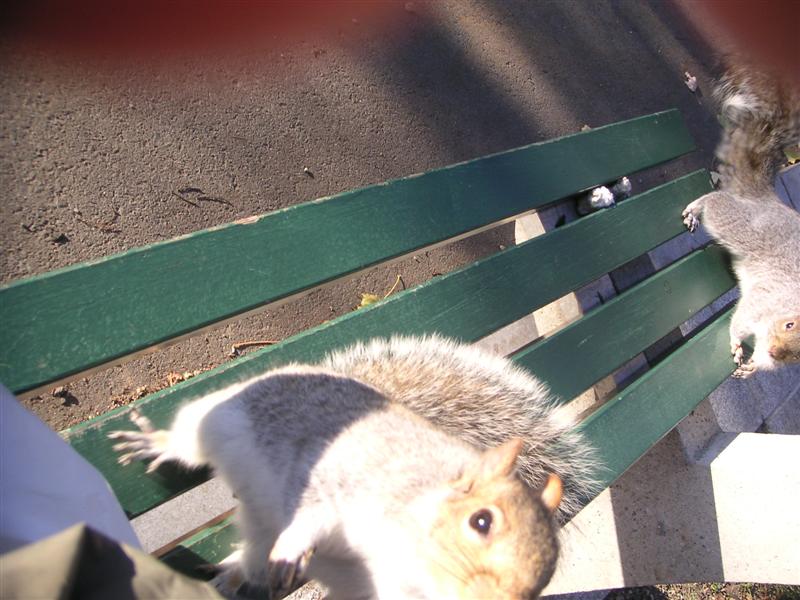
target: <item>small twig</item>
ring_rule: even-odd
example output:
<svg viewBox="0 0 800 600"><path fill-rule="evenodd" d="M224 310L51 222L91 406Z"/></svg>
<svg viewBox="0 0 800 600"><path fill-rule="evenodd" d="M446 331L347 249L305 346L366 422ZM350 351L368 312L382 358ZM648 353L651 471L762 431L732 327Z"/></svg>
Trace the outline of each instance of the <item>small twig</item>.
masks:
<svg viewBox="0 0 800 600"><path fill-rule="evenodd" d="M210 196L200 196L196 198L199 201L216 202L214 203L224 204L229 206L233 206L231 202L223 198L214 197Z"/></svg>
<svg viewBox="0 0 800 600"><path fill-rule="evenodd" d="M171 191L171 194L175 196L184 202L191 205L195 207L199 207L200 206L196 203L184 197L178 193L174 191Z"/></svg>
<svg viewBox="0 0 800 600"><path fill-rule="evenodd" d="M113 207L114 216L110 219L102 223L86 220L79 216L75 218L81 223L105 233L121 233L121 229L111 227L117 220L120 215L119 210Z"/></svg>
<svg viewBox="0 0 800 600"><path fill-rule="evenodd" d="M203 192L200 188L192 187L185 187L178 190L178 193L183 194L189 193L193 193L202 194Z"/></svg>
<svg viewBox="0 0 800 600"><path fill-rule="evenodd" d="M398 285L398 284L402 283L404 291L406 288L406 286L400 274L398 274L396 280L390 289L384 296L384 298L386 298L395 291L395 290Z"/></svg>
<svg viewBox="0 0 800 600"><path fill-rule="evenodd" d="M252 341L246 341L234 343L231 347L231 351L230 351L228 356L235 357L240 355L240 350L244 348L255 346L273 345L279 343L279 340L254 340Z"/></svg>

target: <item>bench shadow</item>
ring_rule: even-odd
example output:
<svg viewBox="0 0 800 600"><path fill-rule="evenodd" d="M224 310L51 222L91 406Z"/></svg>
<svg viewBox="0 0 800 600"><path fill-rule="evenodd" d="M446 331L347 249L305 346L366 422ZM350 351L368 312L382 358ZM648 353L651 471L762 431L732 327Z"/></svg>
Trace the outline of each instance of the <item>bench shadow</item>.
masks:
<svg viewBox="0 0 800 600"><path fill-rule="evenodd" d="M530 3L494 0L479 7L480 26L471 11L434 12L419 15L416 25L371 59L375 72L390 74L382 79L397 102L405 105L418 130L435 137L443 165L579 131L583 125L598 126L675 107L680 109L698 146L698 151L640 173L634 181L634 193L711 163L720 128L708 102L689 91L682 79L684 70L700 68L704 73L715 70L713 53L682 14L675 7L629 3ZM507 75L489 70L492 58L483 61L474 40L483 41L490 26L505 48L512 50L508 87L499 84ZM459 251L474 259L486 254L485 244L470 239L459 242ZM638 281L629 274L640 269L639 263L612 275L620 292ZM514 179L514 173L501 173L498 178ZM511 237L511 226L506 226L505 237Z"/></svg>
<svg viewBox="0 0 800 600"><path fill-rule="evenodd" d="M625 584L629 586L706 581L724 581L724 573L712 477L709 466L690 464L685 460L678 433L673 430L624 474L610 489L622 571Z"/></svg>

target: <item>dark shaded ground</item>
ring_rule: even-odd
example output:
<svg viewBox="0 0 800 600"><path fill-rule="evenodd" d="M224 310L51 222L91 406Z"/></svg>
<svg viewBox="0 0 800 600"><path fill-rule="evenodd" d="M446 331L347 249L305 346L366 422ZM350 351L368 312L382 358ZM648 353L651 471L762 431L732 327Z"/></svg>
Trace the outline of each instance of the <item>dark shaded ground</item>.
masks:
<svg viewBox="0 0 800 600"><path fill-rule="evenodd" d="M512 147L672 107L680 107L698 144L699 152L633 180L640 188L710 163L718 128L706 96L691 94L682 81L684 70L693 72L707 91L714 59L681 16L666 3L498 2L437 4L431 11L398 7L391 36L351 22L337 40L302 40L243 56L187 59L177 68L150 65L100 70L66 60L20 52L6 39L0 69L0 187L7 198L0 208L0 282L8 281L337 192L414 173ZM424 253L387 269L378 269L285 306L270 310L69 386L70 401L44 394L25 403L58 430L154 388L172 372L182 373L221 364L235 341L282 338L356 307L362 292L385 293L399 274L411 286L511 243L510 225L442 249ZM173 193L189 186L226 201L189 204Z"/></svg>
<svg viewBox="0 0 800 600"><path fill-rule="evenodd" d="M691 584L658 586L622 589L613 591L607 596L607 600L796 600L800 599L800 586L776 585L749 583L742 584L730 583L711 583L707 584Z"/></svg>

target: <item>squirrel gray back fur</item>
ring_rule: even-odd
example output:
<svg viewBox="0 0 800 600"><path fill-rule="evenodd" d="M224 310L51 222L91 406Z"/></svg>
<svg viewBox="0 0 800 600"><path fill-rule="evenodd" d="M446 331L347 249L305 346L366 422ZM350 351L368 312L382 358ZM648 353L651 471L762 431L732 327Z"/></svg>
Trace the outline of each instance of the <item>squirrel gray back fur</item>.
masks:
<svg viewBox="0 0 800 600"><path fill-rule="evenodd" d="M777 198L755 198L733 194L729 192L717 192L706 196L702 206L703 222L709 233L732 253L734 261L734 267L741 286L741 304L747 312L747 320L759 322L778 316L800 314L800 214L784 204Z"/></svg>
<svg viewBox="0 0 800 600"><path fill-rule="evenodd" d="M321 364L323 368L352 377L376 388L388 398L430 421L438 427L480 449L493 447L513 437L525 439L525 446L517 461L518 474L533 488L541 487L549 473L556 473L564 482L564 494L557 517L563 522L581 508L583 500L595 490L596 484L591 474L598 464L593 450L581 434L574 430L574 423L561 412L543 383L506 359L488 354L474 347L456 343L436 336L422 338L396 337L389 340L376 339L332 354Z"/></svg>

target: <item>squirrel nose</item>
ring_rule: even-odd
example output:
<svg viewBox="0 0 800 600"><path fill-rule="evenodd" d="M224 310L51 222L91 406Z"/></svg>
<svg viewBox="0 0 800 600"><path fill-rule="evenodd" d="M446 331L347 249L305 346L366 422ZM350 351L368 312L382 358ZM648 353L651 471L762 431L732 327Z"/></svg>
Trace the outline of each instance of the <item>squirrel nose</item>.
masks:
<svg viewBox="0 0 800 600"><path fill-rule="evenodd" d="M774 346L771 346L767 351L770 357L777 359L779 356L780 352L778 348Z"/></svg>

